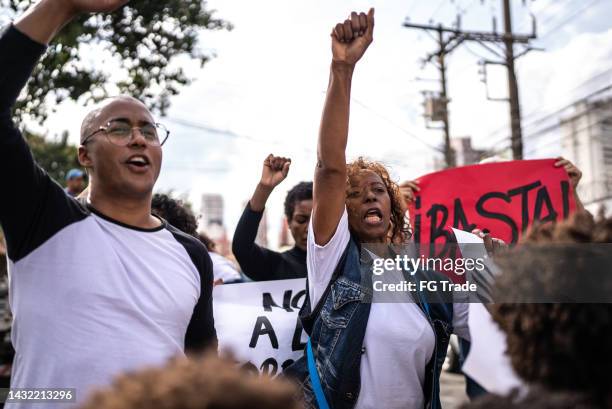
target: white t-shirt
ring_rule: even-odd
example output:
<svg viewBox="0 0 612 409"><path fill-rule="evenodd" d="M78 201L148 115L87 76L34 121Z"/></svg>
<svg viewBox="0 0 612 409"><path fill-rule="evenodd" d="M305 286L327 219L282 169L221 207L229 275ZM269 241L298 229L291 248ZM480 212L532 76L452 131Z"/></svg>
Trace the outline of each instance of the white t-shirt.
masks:
<svg viewBox="0 0 612 409"><path fill-rule="evenodd" d="M425 401L423 391L425 379L425 368L433 354L435 345L435 335L426 317L416 303L407 299L406 303L372 303L363 343L366 352L362 355L360 367L361 389L355 408L360 409L380 408L391 409L423 408ZM308 271L309 294L313 308L321 298L350 239L348 216L345 209L332 239L324 246L320 246L315 243L311 218L308 236L307 265ZM463 338L469 339L467 324L468 304L454 303L453 325L456 333Z"/></svg>
<svg viewBox="0 0 612 409"><path fill-rule="evenodd" d="M241 276L234 266L231 261L219 254L211 251L209 254L213 264L213 272L214 280L222 279L224 283L232 282L241 279Z"/></svg>

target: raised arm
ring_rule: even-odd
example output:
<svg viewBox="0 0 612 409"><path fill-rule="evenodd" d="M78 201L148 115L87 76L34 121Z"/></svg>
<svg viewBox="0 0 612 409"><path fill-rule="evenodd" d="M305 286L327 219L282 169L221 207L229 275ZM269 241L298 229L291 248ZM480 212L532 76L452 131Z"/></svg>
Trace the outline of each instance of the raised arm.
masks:
<svg viewBox="0 0 612 409"><path fill-rule="evenodd" d="M62 27L77 15L86 12L106 12L111 11L128 2L128 0L41 0L33 6L22 16L15 23L16 28L31 39L41 44L48 44Z"/></svg>
<svg viewBox="0 0 612 409"><path fill-rule="evenodd" d="M244 273L253 280L258 281L277 279L273 274L280 257L276 252L258 246L255 242L259 225L268 199L272 191L287 177L291 163L291 159L270 155L264 160L261 178L252 196L237 225L232 242L232 250Z"/></svg>
<svg viewBox="0 0 612 409"><path fill-rule="evenodd" d="M61 226L57 219L57 208L65 208L65 195L60 187L52 182L45 172L36 165L29 149L19 130L14 125L12 119L12 109L21 90L29 78L32 71L45 50L45 46L64 25L79 12L108 10L125 3L125 1L81 0L42 0L32 7L12 25L0 34L0 188L5 193L0 201L0 223L5 233L10 258L14 261L36 247L53 230L58 230Z"/></svg>
<svg viewBox="0 0 612 409"><path fill-rule="evenodd" d="M332 59L329 83L321 122L317 152L318 158L313 187L313 211L312 222L315 241L318 245L325 245L332 238L345 207L346 183L346 163L345 152L347 144L349 121L351 81L355 66L373 40L374 16L374 9L370 9L369 14L352 12L350 19L336 25L331 34L332 44Z"/></svg>

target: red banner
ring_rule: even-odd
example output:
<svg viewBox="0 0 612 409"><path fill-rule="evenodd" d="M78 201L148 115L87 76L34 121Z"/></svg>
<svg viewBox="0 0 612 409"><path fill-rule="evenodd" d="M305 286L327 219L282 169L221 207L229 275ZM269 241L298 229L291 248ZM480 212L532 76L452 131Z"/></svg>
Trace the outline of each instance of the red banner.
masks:
<svg viewBox="0 0 612 409"><path fill-rule="evenodd" d="M443 243L451 241L450 226L469 232L476 228L488 230L492 235L509 243L516 243L529 226L536 221L542 222L562 220L575 210L575 203L567 173L562 167L558 168L554 167L555 159L514 161L460 167L428 174L417 179L420 189L409 208L411 223L414 229L414 240L420 243Z"/></svg>

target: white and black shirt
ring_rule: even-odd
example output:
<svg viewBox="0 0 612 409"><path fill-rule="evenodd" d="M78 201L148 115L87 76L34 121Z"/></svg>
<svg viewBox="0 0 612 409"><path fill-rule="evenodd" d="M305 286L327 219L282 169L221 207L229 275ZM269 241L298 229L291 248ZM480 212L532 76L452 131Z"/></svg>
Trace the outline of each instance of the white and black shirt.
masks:
<svg viewBox="0 0 612 409"><path fill-rule="evenodd" d="M0 202L0 221L7 243L10 284L10 301L13 317L12 341L16 351L11 386L18 388L76 388L77 401L82 401L91 388L105 385L116 375L127 370L162 364L169 358L184 353L185 349L197 350L216 342L212 310L212 264L206 249L198 240L179 231L165 222L158 228L143 229L125 225L109 218L68 196L34 161L26 142L11 121L11 107L45 48L13 28L9 27L0 38L0 188L3 193Z"/></svg>

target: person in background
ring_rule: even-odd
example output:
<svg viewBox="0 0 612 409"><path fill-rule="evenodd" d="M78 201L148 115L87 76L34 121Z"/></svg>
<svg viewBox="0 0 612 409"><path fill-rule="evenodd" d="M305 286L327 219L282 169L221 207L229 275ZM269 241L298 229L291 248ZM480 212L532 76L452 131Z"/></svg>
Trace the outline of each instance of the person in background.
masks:
<svg viewBox="0 0 612 409"><path fill-rule="evenodd" d="M162 367L147 369L118 377L111 386L92 395L80 409L252 409L304 409L304 405L299 401L297 387L286 380L255 376L238 367L232 362L218 358L211 354L194 360L176 359Z"/></svg>
<svg viewBox="0 0 612 409"><path fill-rule="evenodd" d="M208 251L213 264L213 269L214 285L239 282L242 279L240 274L229 260L214 251L214 242L204 235L197 232L198 224L195 216L191 209L179 200L174 199L166 194L157 193L153 195L151 204L153 213L166 220L170 225L187 234L194 237L204 244Z"/></svg>
<svg viewBox="0 0 612 409"><path fill-rule="evenodd" d="M82 193L85 188L85 173L79 169L72 169L67 172L66 177L66 185L65 192L73 197L77 197Z"/></svg>
<svg viewBox="0 0 612 409"><path fill-rule="evenodd" d="M284 205L285 215L296 246L285 252L278 252L258 246L255 241L259 225L268 199L273 190L287 177L291 163L291 159L270 155L264 161L261 178L237 225L233 239L232 250L245 275L255 281L260 281L297 278L303 278L307 276L306 263L306 249L308 226L312 209L312 182L301 182L295 186L288 192Z"/></svg>
<svg viewBox="0 0 612 409"><path fill-rule="evenodd" d="M545 298L540 302L525 302L525 293L534 288L546 288L546 294L572 294L593 284L604 294L612 294L612 280L607 279L592 283L587 282L595 273L609 273L609 261L608 243L612 243L612 218L595 221L587 212L578 212L564 222L534 226L521 240L520 245L495 260L502 272L496 279L494 293L507 301L490 304L489 309L494 320L506 336L507 342L506 353L515 372L527 385L529 392L527 396L489 396L464 407L464 409L537 407L529 403L540 400L542 408L559 409L568 407L583 408L612 408L612 383L609 372L612 365L612 355L606 352L612 342L612 304L590 302L577 297L575 302L555 302ZM562 399L542 401L540 396L566 396ZM574 406L568 406L566 402L574 402Z"/></svg>
<svg viewBox="0 0 612 409"><path fill-rule="evenodd" d="M241 283L243 279L240 273L236 268L232 261L218 253L216 249L216 243L204 233L200 233L196 236L207 248L213 264L213 271L215 279L215 285L224 284Z"/></svg>

